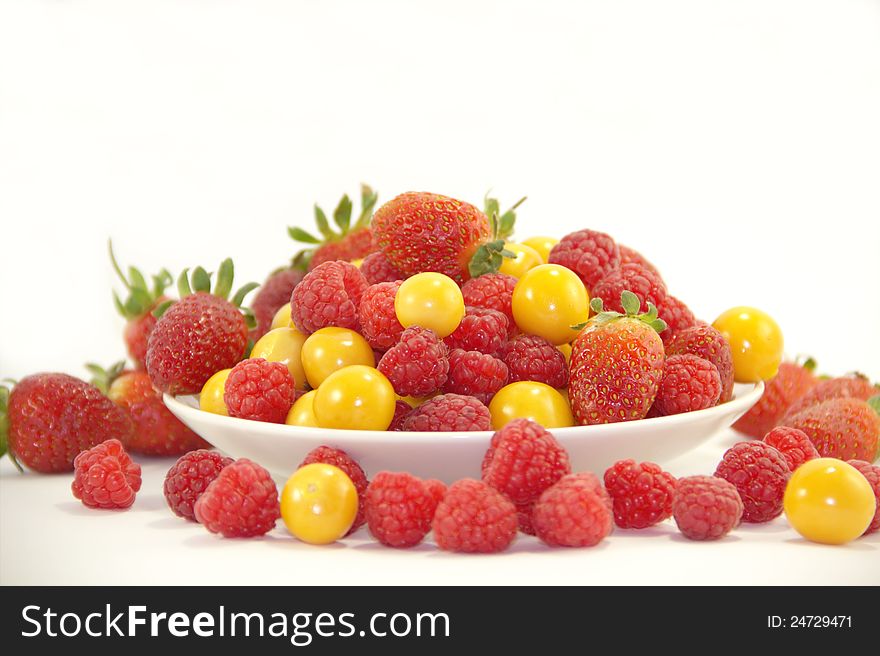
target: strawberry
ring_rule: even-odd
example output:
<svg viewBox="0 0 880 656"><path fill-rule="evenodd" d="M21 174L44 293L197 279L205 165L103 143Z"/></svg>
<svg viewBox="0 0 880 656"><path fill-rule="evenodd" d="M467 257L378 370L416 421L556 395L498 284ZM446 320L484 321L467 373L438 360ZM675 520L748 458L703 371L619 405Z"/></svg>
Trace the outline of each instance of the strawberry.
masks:
<svg viewBox="0 0 880 656"><path fill-rule="evenodd" d="M792 405L819 382L813 374L815 362L809 358L804 364L784 362L780 364L777 375L766 383L765 389L761 397L755 405L733 425L733 428L754 438L761 439L771 430L776 427Z"/></svg>
<svg viewBox="0 0 880 656"><path fill-rule="evenodd" d="M379 195L366 185L361 186L361 213L352 226L351 222L353 205L349 197L344 194L333 213L333 219L340 232L333 231L323 210L316 204L314 208L316 225L320 234L320 238L298 227L288 227L288 234L296 241L315 246L296 253L293 262L294 267L310 271L324 262L337 260L350 261L363 258L376 250L370 224L373 210Z"/></svg>
<svg viewBox="0 0 880 656"><path fill-rule="evenodd" d="M133 423L127 413L112 403L97 387L77 378L61 373L40 373L25 377L9 392L4 387L0 393L0 456L7 452L20 470L19 462L39 473L52 473L72 471L75 457L80 453L109 439L130 440L133 430Z"/></svg>
<svg viewBox="0 0 880 656"><path fill-rule="evenodd" d="M640 299L630 291L621 293L621 304L625 313L605 311L601 299L595 298L591 301L591 309L596 313L575 340L572 345L569 396L574 417L581 424L597 424L644 419L654 401L663 375L664 349L659 333L666 328L665 322L657 318L657 308L649 303L647 313L639 314Z"/></svg>
<svg viewBox="0 0 880 656"><path fill-rule="evenodd" d="M128 353L137 368L143 370L149 336L157 320L152 312L160 304L168 300L164 295L165 289L172 283L173 279L170 273L164 269L152 277L152 287L148 286L143 274L133 266L128 268L127 278L116 260L111 241L109 247L110 258L114 270L128 291L128 295L123 302L117 293L113 292L114 301L118 312L127 320L123 335Z"/></svg>
<svg viewBox="0 0 880 656"><path fill-rule="evenodd" d="M187 278L188 270L184 270L178 279L179 300L169 307L167 303L159 306L155 313L160 317L149 338L146 359L146 368L154 386L160 391L171 394L193 394L199 392L210 376L222 369L233 367L244 356L248 341L249 324L254 325L253 317L248 310L241 311L241 304L245 296L256 287L257 283L248 283L237 291L231 301L227 299L232 287L234 267L231 259L226 259L221 264L217 273L215 291L211 293L211 277L202 267L196 267L192 273L191 280Z"/></svg>
<svg viewBox="0 0 880 656"><path fill-rule="evenodd" d="M148 374L142 371L124 370L124 362L118 362L108 369L92 364L85 365L93 374L92 383L106 394L111 401L128 412L134 424L134 431L131 437L122 443L128 451L146 455L165 456L179 456L190 451L211 446L173 415L164 404L161 394L154 389Z"/></svg>
<svg viewBox="0 0 880 656"><path fill-rule="evenodd" d="M876 459L880 434L880 395L871 398L867 402L856 398L835 398L813 405L786 419L783 425L801 430L809 437L822 457L830 457L846 460L855 459L872 462Z"/></svg>
<svg viewBox="0 0 880 656"><path fill-rule="evenodd" d="M782 421L787 419L818 403L836 398L854 398L866 401L880 392L880 388L870 382L866 376L857 373L855 374L822 380L800 397L788 408Z"/></svg>
<svg viewBox="0 0 880 656"><path fill-rule="evenodd" d="M275 314L281 307L290 301L292 291L304 276L304 271L294 268L282 268L273 272L260 287L251 302L251 306L256 322L256 327L252 329L249 336L251 340L255 342L269 330Z"/></svg>

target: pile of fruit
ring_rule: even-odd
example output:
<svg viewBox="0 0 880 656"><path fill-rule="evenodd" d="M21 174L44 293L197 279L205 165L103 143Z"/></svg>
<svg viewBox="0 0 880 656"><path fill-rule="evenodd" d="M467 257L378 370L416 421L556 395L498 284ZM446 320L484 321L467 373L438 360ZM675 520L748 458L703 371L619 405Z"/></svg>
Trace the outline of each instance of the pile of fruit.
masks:
<svg viewBox="0 0 880 656"><path fill-rule="evenodd" d="M73 493L91 508L130 507L140 484L140 469L127 454L182 456L166 477L165 493L173 512L227 536L262 535L282 516L291 533L308 542L327 543L349 534L365 523L381 543L402 548L419 543L431 529L440 549L486 552L506 549L519 529L553 545L586 546L598 543L613 527L644 528L673 516L687 538L717 539L742 522L765 522L786 512L792 525L810 539L839 543L875 529L880 468L875 466L880 428L878 388L860 375L818 380L808 363L782 363L782 334L773 319L756 308L734 307L709 324L698 320L686 304L671 294L654 264L604 233L585 228L562 237L511 241L519 202L502 214L498 201L487 197L483 211L468 203L432 193L404 193L375 210L378 195L364 186L358 217L346 195L329 218L316 206L317 237L295 226L289 235L307 246L288 265L272 273L245 309L244 301L258 285L250 283L233 292L233 263L226 259L212 275L200 266L177 276L177 300L165 294L174 279L165 269L148 281L134 266L125 273L110 254L128 296L114 299L126 322L124 337L132 368L91 366L92 384L63 374L35 374L0 392L0 448L37 473L75 470ZM407 473L379 472L370 480L350 456L330 446L315 450L292 476L279 497L269 474L258 463L221 457L166 409L160 394L198 394L201 410L237 418L315 428L384 431L495 431L480 481L422 481ZM763 398L734 427L759 441L740 443L726 453L714 475L675 479L652 463L618 462L600 480L590 472L572 473L566 453L546 429L636 420L703 410L732 399L734 382L768 381ZM825 516L821 500L832 497L858 512Z"/></svg>

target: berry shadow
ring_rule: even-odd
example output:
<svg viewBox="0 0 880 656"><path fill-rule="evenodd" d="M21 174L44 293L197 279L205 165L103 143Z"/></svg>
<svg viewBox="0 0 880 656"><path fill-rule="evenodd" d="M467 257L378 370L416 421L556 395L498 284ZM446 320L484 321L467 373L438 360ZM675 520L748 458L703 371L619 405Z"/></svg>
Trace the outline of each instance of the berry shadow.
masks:
<svg viewBox="0 0 880 656"><path fill-rule="evenodd" d="M830 545L813 542L799 536L783 540L787 543L815 549L826 549L843 550L865 552L878 551L877 543L871 544L864 539L860 539L841 545Z"/></svg>
<svg viewBox="0 0 880 656"><path fill-rule="evenodd" d="M189 521L183 518L175 516L168 516L151 522L146 525L150 528L153 528L165 530L172 529L191 528L199 525L193 521Z"/></svg>
<svg viewBox="0 0 880 656"><path fill-rule="evenodd" d="M668 537L672 535L678 534L678 530L674 525L667 523L662 523L642 529L623 529L616 526L611 535L615 538L639 538L662 537Z"/></svg>
<svg viewBox="0 0 880 656"><path fill-rule="evenodd" d="M55 504L55 507L64 513L75 516L85 516L93 518L104 516L110 517L119 515L121 513L131 512L132 508L124 509L113 509L115 510L90 508L86 506L79 501L66 501Z"/></svg>
<svg viewBox="0 0 880 656"><path fill-rule="evenodd" d="M350 548L360 551L369 552L373 552L381 554L386 554L399 557L403 554L410 552L419 552L424 553L436 551L436 547L431 543L427 542L423 542L413 547L407 548L394 548L386 546L376 541L369 541L360 543L355 545L351 545Z"/></svg>
<svg viewBox="0 0 880 656"><path fill-rule="evenodd" d="M163 495L153 494L155 495L142 496L138 496L133 505L133 509L141 511L150 511L167 510L170 512L167 502Z"/></svg>
<svg viewBox="0 0 880 656"><path fill-rule="evenodd" d="M737 536L729 534L720 539L712 540L692 540L679 533L669 535L669 539L674 542L692 544L710 544L731 543L740 541L743 539Z"/></svg>

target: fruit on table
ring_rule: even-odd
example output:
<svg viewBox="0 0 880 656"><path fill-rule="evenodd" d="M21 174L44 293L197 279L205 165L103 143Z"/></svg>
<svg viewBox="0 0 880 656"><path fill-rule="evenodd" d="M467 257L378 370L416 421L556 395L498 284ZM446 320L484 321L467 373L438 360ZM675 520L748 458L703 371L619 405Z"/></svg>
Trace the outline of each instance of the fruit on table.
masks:
<svg viewBox="0 0 880 656"><path fill-rule="evenodd" d="M585 547L595 546L613 530L612 502L607 492L594 474L587 472L566 475L542 493L532 510L531 519L537 537L548 546Z"/></svg>
<svg viewBox="0 0 880 656"><path fill-rule="evenodd" d="M314 398L316 394L316 390L311 390L298 398L293 404L284 422L288 425L307 427L319 427L317 419L314 413Z"/></svg>
<svg viewBox="0 0 880 656"><path fill-rule="evenodd" d="M270 330L281 328L295 327L291 319L291 306L289 301L277 309L272 319Z"/></svg>
<svg viewBox="0 0 880 656"><path fill-rule="evenodd" d="M766 313L756 308L744 306L738 306L723 312L712 324L724 337L730 345L733 361L735 382L745 383L765 381L775 376L783 357L784 340L781 330L776 322Z"/></svg>
<svg viewBox="0 0 880 656"><path fill-rule="evenodd" d="M433 330L441 339L453 333L465 315L465 306L461 290L455 280L443 274L432 272L424 272L412 276L403 282L398 289L395 298L395 313L401 325L405 327L416 326Z"/></svg>
<svg viewBox="0 0 880 656"><path fill-rule="evenodd" d="M880 466L860 460L850 460L846 462L859 471L866 479L871 486L875 497L876 508L874 516L870 524L863 535L866 535L880 530Z"/></svg>
<svg viewBox="0 0 880 656"><path fill-rule="evenodd" d="M204 385L199 396L199 408L204 411L210 412L216 414L228 416L228 410L223 399L226 381L232 369L227 368L219 371L212 375Z"/></svg>
<svg viewBox="0 0 880 656"><path fill-rule="evenodd" d="M432 521L434 539L439 550L463 553L495 553L503 551L515 540L517 531L517 513L514 504L506 497L494 488L481 481L472 479L462 479L449 486L435 511Z"/></svg>
<svg viewBox="0 0 880 656"><path fill-rule="evenodd" d="M314 412L320 426L324 428L354 429L361 430L386 430L390 424L395 412L396 398L393 386L383 374L376 369L362 365L351 365L338 370L327 377L318 389L314 398Z"/></svg>
<svg viewBox="0 0 880 656"><path fill-rule="evenodd" d="M365 365L372 368L376 365L374 353L370 345L359 333L349 329L334 327L326 327L316 331L307 337L301 347L301 365L309 386L316 389L333 372L349 365Z"/></svg>
<svg viewBox="0 0 880 656"><path fill-rule="evenodd" d="M522 276L514 288L511 301L512 312L517 326L524 332L542 337L555 345L569 343L576 337L579 331L571 327L587 321L590 310L590 299L586 289L576 274L563 266L552 264L544 264L531 269Z"/></svg>
<svg viewBox="0 0 880 656"><path fill-rule="evenodd" d="M872 462L876 459L880 440L880 416L877 409L880 405L874 405L856 398L834 398L809 407L793 416L785 418L785 425L802 430L812 441L821 456L845 459L858 459Z"/></svg>
<svg viewBox="0 0 880 656"><path fill-rule="evenodd" d="M318 266L309 272L294 290L291 297L291 317L296 328L301 332L308 334L325 327L332 326L359 330L359 307L362 296L369 286L361 271L348 262L340 261L328 261Z"/></svg>
<svg viewBox="0 0 880 656"><path fill-rule="evenodd" d="M803 463L821 456L807 435L801 430L785 426L778 426L767 433L763 438L763 442L776 449L783 455L789 467L790 471L794 472Z"/></svg>
<svg viewBox="0 0 880 656"><path fill-rule="evenodd" d="M344 472L354 485L358 496L357 514L346 535L351 535L366 522L364 509L365 501L365 494L369 484L366 475L360 465L343 450L324 445L311 450L299 465L300 468L313 463L322 463L335 466Z"/></svg>
<svg viewBox="0 0 880 656"><path fill-rule="evenodd" d="M292 291L303 278L304 273L301 269L291 268L285 268L274 271L259 288L254 296L250 306L257 323L255 328L251 330L250 337L251 341L257 341L271 329L279 326L274 325L276 317L282 308L286 305L287 322L283 324L284 328L289 325L289 303Z"/></svg>
<svg viewBox="0 0 880 656"><path fill-rule="evenodd" d="M163 492L169 507L175 515L195 522L194 505L198 499L212 481L219 475L220 471L233 462L233 458L225 457L214 451L200 449L181 456L167 472L163 484Z"/></svg>
<svg viewBox="0 0 880 656"><path fill-rule="evenodd" d="M743 504L736 487L727 480L713 476L691 476L678 479L673 496L672 512L676 525L685 537L692 540L714 540L722 538L739 525L743 511Z"/></svg>
<svg viewBox="0 0 880 656"><path fill-rule="evenodd" d="M832 458L819 458L805 463L796 470L789 481L784 496L785 515L792 527L805 538L811 541L829 544L844 544L862 535L871 523L876 510L876 500L871 485L857 469L843 461Z"/></svg>
<svg viewBox="0 0 880 656"><path fill-rule="evenodd" d="M715 476L727 480L735 486L743 503L742 521L752 523L761 523L770 521L781 514L783 509L783 495L791 472L783 455L774 448L763 442L739 442L726 451L715 472Z"/></svg>
<svg viewBox="0 0 880 656"><path fill-rule="evenodd" d="M505 251L512 253L513 257L505 256L501 261L500 265L497 270L500 273L518 278L520 278L529 270L544 263L544 260L538 251L530 246L520 243L505 242L503 247Z"/></svg>
<svg viewBox="0 0 880 656"><path fill-rule="evenodd" d="M654 525L672 516L672 505L676 482L674 477L660 468L657 464L650 462L637 463L632 459L625 459L615 463L603 473L605 487L611 498L615 524L622 528L644 529Z"/></svg>
<svg viewBox="0 0 880 656"><path fill-rule="evenodd" d="M534 249L540 256L543 263L547 263L549 259L549 255L552 248L560 241L554 237L544 236L534 236L523 240L521 243Z"/></svg>
<svg viewBox="0 0 880 656"><path fill-rule="evenodd" d="M346 473L334 465L321 463L312 463L301 467L290 476L281 493L280 510L282 519L290 533L302 541L317 545L330 544L347 534L353 523L358 511L358 493L353 482Z"/></svg>
<svg viewBox="0 0 880 656"><path fill-rule="evenodd" d="M278 490L268 471L258 464L246 458L240 458L222 469L197 500L194 507L195 520L212 533L218 533L226 537L252 537L263 535L272 529L280 516Z"/></svg>
<svg viewBox="0 0 880 656"><path fill-rule="evenodd" d="M784 416L797 404L800 399L819 383L813 372L815 364L812 360L808 360L803 364L792 362L784 362L780 364L777 374L767 382L762 396L754 406L733 424L733 428L752 437L760 439L772 429L780 424Z"/></svg>
<svg viewBox="0 0 880 656"><path fill-rule="evenodd" d="M250 358L261 358L271 362L280 362L286 366L294 380L296 389L302 390L307 389L307 375L302 354L308 337L296 329L289 327L284 327L273 329L265 333L254 345L250 353ZM343 329L324 329L328 330L345 330Z"/></svg>
<svg viewBox="0 0 880 656"><path fill-rule="evenodd" d="M419 544L431 529L432 520L441 496L442 483L436 481L424 480L405 472L381 471L374 476L365 494L365 517L370 532L380 543L390 547L407 548Z"/></svg>
<svg viewBox="0 0 880 656"><path fill-rule="evenodd" d="M575 425L570 405L559 391L543 383L531 381L521 381L507 385L496 393L489 405L493 428L498 431L514 419L521 418L529 419L547 428L557 428Z"/></svg>
<svg viewBox="0 0 880 656"><path fill-rule="evenodd" d="M120 441L116 439L110 439L76 455L74 462L74 479L71 486L73 495L89 508L112 509L124 509L130 507L134 502L136 494L141 486L141 466L133 462Z"/></svg>
<svg viewBox="0 0 880 656"><path fill-rule="evenodd" d="M849 375L822 380L818 380L788 408L782 421L784 422L789 418L810 407L825 401L837 398L853 398L866 401L876 395L880 394L880 386L872 384L866 376L857 373Z"/></svg>

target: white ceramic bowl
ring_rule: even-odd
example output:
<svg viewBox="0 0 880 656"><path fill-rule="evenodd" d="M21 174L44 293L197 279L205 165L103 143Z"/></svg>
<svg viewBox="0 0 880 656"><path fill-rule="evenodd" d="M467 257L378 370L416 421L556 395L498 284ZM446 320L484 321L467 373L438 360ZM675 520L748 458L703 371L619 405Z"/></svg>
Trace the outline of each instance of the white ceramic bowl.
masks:
<svg viewBox="0 0 880 656"><path fill-rule="evenodd" d="M482 460L493 432L383 432L308 428L258 422L213 414L199 410L197 396L175 397L164 395L164 401L172 412L203 438L231 457L246 457L266 467L278 481L283 482L297 467L308 452L321 445L330 445L344 450L360 463L370 477L380 470L407 471L422 477L438 478L448 483L464 477L479 477ZM679 415L603 425L560 428L551 431L570 454L573 470L601 472L617 460L627 458L662 463L687 452L708 439L719 430L728 427L757 402L764 389L763 383L756 385L736 385L732 401L709 409Z"/></svg>

